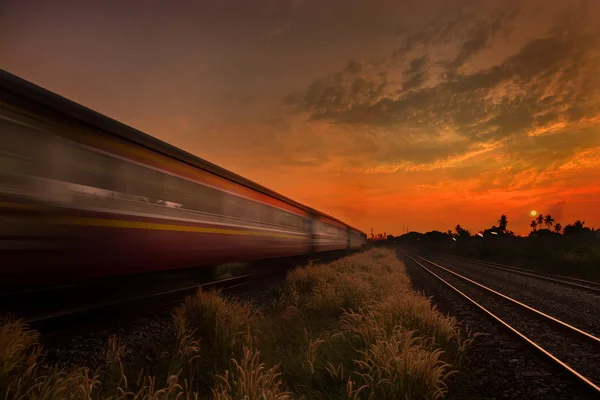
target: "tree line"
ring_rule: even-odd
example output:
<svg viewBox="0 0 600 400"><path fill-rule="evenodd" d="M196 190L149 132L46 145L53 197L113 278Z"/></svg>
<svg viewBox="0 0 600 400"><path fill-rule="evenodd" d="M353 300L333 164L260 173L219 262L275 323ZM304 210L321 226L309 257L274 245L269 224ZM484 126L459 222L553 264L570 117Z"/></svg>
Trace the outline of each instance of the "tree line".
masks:
<svg viewBox="0 0 600 400"><path fill-rule="evenodd" d="M561 223L557 222L550 214L545 215L540 214L531 222L530 226L532 229L529 235L530 237L539 236L564 236L572 236L580 234L594 234L600 237L600 229L589 228L585 226L585 221L578 220L563 227ZM508 229L509 220L506 214L502 214L497 221L498 225L494 225L476 234L480 236L496 235L509 236L517 236L514 232ZM458 223L453 230L450 229L445 232L441 232L436 230L421 234L431 238L438 237L449 237L455 240L462 238L467 238L472 237L472 232L464 228ZM395 237L386 233L374 237L375 240L391 240ZM407 235L414 236L418 232L412 232L399 236L402 237Z"/></svg>

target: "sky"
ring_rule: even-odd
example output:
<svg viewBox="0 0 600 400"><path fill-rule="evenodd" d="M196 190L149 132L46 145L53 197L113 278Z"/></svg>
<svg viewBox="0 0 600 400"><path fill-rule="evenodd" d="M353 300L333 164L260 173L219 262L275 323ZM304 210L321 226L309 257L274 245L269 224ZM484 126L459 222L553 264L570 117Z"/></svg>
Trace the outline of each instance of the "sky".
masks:
<svg viewBox="0 0 600 400"><path fill-rule="evenodd" d="M458 224L475 232L493 225L503 213L508 216L508 227L521 235L529 232L530 210L551 215L564 226L580 218L590 226L600 227L600 23L600 1L554 0L491 1L455 0L308 0L130 1L0 0L0 67L21 77L237 173L363 230L399 234L406 230L447 230Z"/></svg>

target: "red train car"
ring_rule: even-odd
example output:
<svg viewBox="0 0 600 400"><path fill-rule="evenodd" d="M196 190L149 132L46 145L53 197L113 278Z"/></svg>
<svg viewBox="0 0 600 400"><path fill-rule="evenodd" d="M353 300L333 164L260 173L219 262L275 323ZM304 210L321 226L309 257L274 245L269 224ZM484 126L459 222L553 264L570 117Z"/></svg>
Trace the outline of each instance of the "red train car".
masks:
<svg viewBox="0 0 600 400"><path fill-rule="evenodd" d="M336 219L316 211L246 179L5 72L0 70L0 269L3 284L50 282L215 264L224 262L300 255L312 252L360 248L366 241L366 235Z"/></svg>

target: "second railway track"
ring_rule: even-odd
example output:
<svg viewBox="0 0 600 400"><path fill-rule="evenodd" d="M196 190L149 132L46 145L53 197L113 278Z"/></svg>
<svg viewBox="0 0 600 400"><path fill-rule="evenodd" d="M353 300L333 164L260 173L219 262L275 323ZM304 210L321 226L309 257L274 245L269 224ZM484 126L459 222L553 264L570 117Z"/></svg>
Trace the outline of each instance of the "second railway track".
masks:
<svg viewBox="0 0 600 400"><path fill-rule="evenodd" d="M484 286L442 265L412 253L408 253L407 257L441 281L450 288L463 296L473 304L551 360L551 362L562 369L596 395L600 395L600 338L563 322L549 315L540 312L525 304Z"/></svg>
<svg viewBox="0 0 600 400"><path fill-rule="evenodd" d="M448 258L486 267L505 271L545 280L549 281L570 287L579 289L600 295L600 282L597 282L571 277L540 272L508 265L500 264L487 261L456 256L448 256Z"/></svg>

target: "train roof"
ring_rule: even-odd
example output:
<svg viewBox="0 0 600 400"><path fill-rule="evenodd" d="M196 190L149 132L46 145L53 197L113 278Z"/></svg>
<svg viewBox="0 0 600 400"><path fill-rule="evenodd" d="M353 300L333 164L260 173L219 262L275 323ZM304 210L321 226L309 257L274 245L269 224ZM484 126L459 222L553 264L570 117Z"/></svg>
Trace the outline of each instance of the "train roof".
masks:
<svg viewBox="0 0 600 400"><path fill-rule="evenodd" d="M93 110L23 79L0 68L0 99L6 101L9 93L18 98L22 98L39 106L47 112L58 114L64 117L74 119L84 124L121 138L209 172L272 197L309 212L315 213L323 217L328 218L361 233L364 233L336 218L304 205L226 169L205 160L127 125Z"/></svg>

